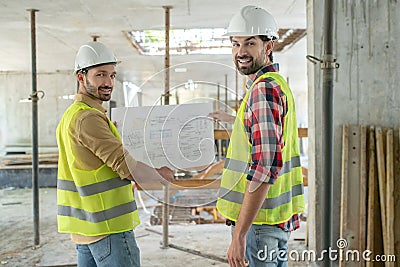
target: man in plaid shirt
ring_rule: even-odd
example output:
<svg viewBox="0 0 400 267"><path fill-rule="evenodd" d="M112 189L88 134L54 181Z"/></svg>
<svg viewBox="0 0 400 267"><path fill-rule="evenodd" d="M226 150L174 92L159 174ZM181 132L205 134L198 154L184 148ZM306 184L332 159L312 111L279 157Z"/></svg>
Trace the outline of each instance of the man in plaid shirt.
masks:
<svg viewBox="0 0 400 267"><path fill-rule="evenodd" d="M232 240L228 253L228 260L231 266L287 266L287 243L291 232L300 227L299 214L304 208L304 200L300 161L298 153L297 128L293 97L287 83L277 74L280 65L273 63L272 51L274 46L274 42L278 37L275 21L271 15L263 9L252 6L243 7L240 13L233 17L229 25L227 34L231 39L233 60L240 73L248 77L248 91L238 112L233 131L240 132L239 128L244 128L242 131L249 144L248 154L251 158L237 184L243 184L232 189L227 186L237 175L240 162L246 163L246 158L241 161L239 155L236 159L234 153L246 154L246 150L240 150L242 146L237 144L238 140L233 132L225 165L217 207L220 213L227 218L227 224L232 226ZM211 114L215 119L233 120L218 111ZM243 189L243 195L238 194Z"/></svg>

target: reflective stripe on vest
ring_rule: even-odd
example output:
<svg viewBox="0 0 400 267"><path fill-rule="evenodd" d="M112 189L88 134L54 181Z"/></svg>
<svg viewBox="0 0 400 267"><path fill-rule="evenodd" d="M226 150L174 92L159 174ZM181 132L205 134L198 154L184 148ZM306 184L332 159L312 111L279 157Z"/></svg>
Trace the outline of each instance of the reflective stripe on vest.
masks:
<svg viewBox="0 0 400 267"><path fill-rule="evenodd" d="M83 186L79 186L77 187L73 181L69 180L64 180L58 179L57 184L57 188L61 190L71 191L74 192L78 192L80 196L88 196L100 193L109 190L117 188L131 184L132 183L128 180L122 179L120 177L116 177L111 179L100 182L93 184Z"/></svg>
<svg viewBox="0 0 400 267"><path fill-rule="evenodd" d="M89 106L82 102L76 102L70 106L64 114L57 128L57 140L59 147L59 161L57 187L58 218L58 231L64 233L73 233L88 236L95 236L128 231L134 229L140 222L130 180L121 179L118 174L105 164L94 170L83 170L75 168L73 163L77 157L71 147L71 137L68 131L69 126L77 112L84 110L93 110L100 111ZM112 122L108 120L109 126L111 131L116 137L120 139L119 133Z"/></svg>
<svg viewBox="0 0 400 267"><path fill-rule="evenodd" d="M115 207L105 210L97 212L89 212L82 209L79 209L68 206L64 206L58 205L58 215L63 216L70 216L82 220L95 223L101 222L112 219L137 210L136 202L134 200L133 202L125 203Z"/></svg>
<svg viewBox="0 0 400 267"><path fill-rule="evenodd" d="M250 163L243 162L238 160L227 158L224 164L224 168L227 169L238 172L248 174ZM301 165L300 158L300 156L293 156L290 161L286 162L284 162L282 167L279 173L279 177L280 176L291 171L293 168L302 166Z"/></svg>
<svg viewBox="0 0 400 267"><path fill-rule="evenodd" d="M304 194L304 189L303 184L300 184L293 186L291 191L287 192L284 193L275 198L267 198L263 203L261 208L264 209L272 209L276 208L281 205L286 204L290 202L294 196L298 196ZM222 198L228 201L240 204L242 203L244 198L244 194L239 192L229 190L225 188L220 188L218 197Z"/></svg>
<svg viewBox="0 0 400 267"><path fill-rule="evenodd" d="M238 111L231 137L221 181L221 185L217 202L217 209L223 216L231 220L236 221L241 209L248 181L247 178L251 161L251 152L252 146L247 135L244 124L244 114L247 102L251 91L255 84L262 80L269 79L280 86L287 99L287 103L288 111L284 119L283 139L285 145L282 150L282 155L283 165L279 173L275 184L271 185L267 195L253 223L254 224L277 224L288 221L293 214L297 214L304 211L305 206L299 148L298 143L297 124L293 97L290 90L282 76L274 72L268 72L257 78L247 92Z"/></svg>

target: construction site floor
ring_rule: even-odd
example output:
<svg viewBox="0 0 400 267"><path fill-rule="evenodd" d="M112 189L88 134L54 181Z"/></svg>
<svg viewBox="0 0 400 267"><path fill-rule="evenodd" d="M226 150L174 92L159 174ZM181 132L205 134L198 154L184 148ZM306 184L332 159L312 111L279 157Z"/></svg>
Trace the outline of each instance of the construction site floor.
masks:
<svg viewBox="0 0 400 267"><path fill-rule="evenodd" d="M56 188L41 188L39 192L39 203L40 225L39 229L40 245L34 246L33 202L32 189L22 189L8 188L0 190L0 266L25 267L34 266L47 267L76 266L76 255L75 248L68 234L61 234L57 232L56 217ZM185 223L169 225L169 242L173 247L165 249L161 248L162 235L162 225L150 225L150 215L152 208L157 202L146 195L141 193L145 208L138 202L138 206L142 224L135 229L136 240L141 251L141 262L143 267L196 266L203 267L208 266L227 267L226 254L230 240L230 228L222 224L203 224ZM293 233L289 245L290 249L305 250L305 225ZM289 266L306 266L306 264L289 262Z"/></svg>

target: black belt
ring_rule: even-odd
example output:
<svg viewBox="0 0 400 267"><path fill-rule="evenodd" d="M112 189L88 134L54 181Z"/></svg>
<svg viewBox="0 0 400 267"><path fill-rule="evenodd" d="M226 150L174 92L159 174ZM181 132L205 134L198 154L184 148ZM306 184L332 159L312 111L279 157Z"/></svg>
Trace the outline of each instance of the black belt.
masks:
<svg viewBox="0 0 400 267"><path fill-rule="evenodd" d="M234 221L227 219L226 220L225 224L228 226L235 226L235 221ZM284 230L286 232L291 232L288 230L281 229ZM280 228L277 224L276 226Z"/></svg>
<svg viewBox="0 0 400 267"><path fill-rule="evenodd" d="M235 221L234 221L227 219L226 218L226 223L224 223L228 226L235 226Z"/></svg>

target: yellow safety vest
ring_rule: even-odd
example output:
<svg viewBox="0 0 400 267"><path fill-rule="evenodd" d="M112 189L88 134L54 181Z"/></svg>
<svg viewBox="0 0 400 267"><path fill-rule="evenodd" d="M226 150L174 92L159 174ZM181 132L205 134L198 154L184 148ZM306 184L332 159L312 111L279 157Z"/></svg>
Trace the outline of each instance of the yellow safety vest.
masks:
<svg viewBox="0 0 400 267"><path fill-rule="evenodd" d="M252 145L247 136L244 126L244 113L249 95L254 85L264 79L271 78L279 84L287 99L288 110L285 118L283 136L285 145L282 150L283 166L279 173L279 177L275 184L271 185L265 200L253 223L254 224L268 224L273 225L285 222L289 220L293 215L303 212L305 206L303 182L300 161L300 155L298 143L298 132L294 101L291 91L286 82L280 74L273 72L269 72L262 75L255 81L247 92L239 109L237 115L233 128L222 177L217 204L218 211L225 217L233 221L236 221L240 212L246 189L248 180L246 179L251 161L251 157Z"/></svg>
<svg viewBox="0 0 400 267"><path fill-rule="evenodd" d="M76 113L83 110L98 110L90 107L82 102L74 102L67 110L63 116L56 130L59 153L57 190L58 212L58 231L62 233L73 233L88 236L95 236L122 232L134 229L140 222L136 204L132 190L131 182L125 179L121 179L118 174L105 164L96 169L91 171L74 168L73 163L78 155L75 155L71 148L71 137L68 131L69 126ZM109 120L109 125L111 130L115 136L121 139L117 130L113 123Z"/></svg>

